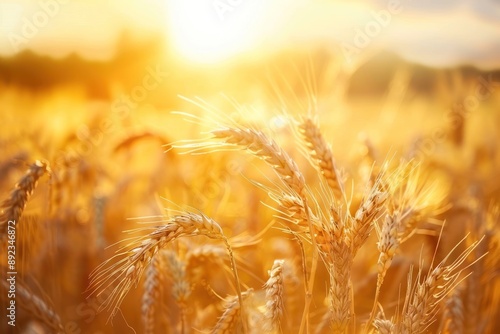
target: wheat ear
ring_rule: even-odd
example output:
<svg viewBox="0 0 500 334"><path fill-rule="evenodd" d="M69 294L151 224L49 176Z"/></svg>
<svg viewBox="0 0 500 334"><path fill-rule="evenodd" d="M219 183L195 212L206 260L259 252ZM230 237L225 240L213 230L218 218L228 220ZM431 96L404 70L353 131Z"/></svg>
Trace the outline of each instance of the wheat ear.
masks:
<svg viewBox="0 0 500 334"><path fill-rule="evenodd" d="M61 334L65 332L60 318L56 311L51 307L47 297L37 295L21 282L17 281L16 284L16 304L20 306L24 310L33 318L41 322L51 330L51 332ZM2 286L7 292L9 289L8 282L4 281L2 282Z"/></svg>
<svg viewBox="0 0 500 334"><path fill-rule="evenodd" d="M224 311L222 315L213 329L212 328L211 334L229 334L236 333L236 330L238 322L246 323L246 319L242 319L241 306L242 306L240 302L248 298L252 291L249 290L241 293L242 299L235 297L230 298L226 301L226 305Z"/></svg>
<svg viewBox="0 0 500 334"><path fill-rule="evenodd" d="M302 137L309 152L310 157L314 166L320 171L335 196L336 200L340 201L345 195L343 181L337 168L334 160L330 144L325 139L322 134L316 121L308 117L302 120L298 126L298 130Z"/></svg>
<svg viewBox="0 0 500 334"><path fill-rule="evenodd" d="M460 267L477 246L479 242L474 242L465 250L449 265L444 265L451 253L444 259L421 280L422 273L419 269L415 286L411 289L411 276L409 276L409 286L403 310L403 317L398 329L401 334L416 334L425 332L430 325L435 321L435 317L438 305L455 286L460 275L464 269L460 269Z"/></svg>
<svg viewBox="0 0 500 334"><path fill-rule="evenodd" d="M384 204L387 198L387 194L378 190L378 184L376 183L369 194L362 203L358 210L356 212L354 217L351 217L349 231L350 243L353 256L354 257L359 249L364 243L372 231L374 222L377 218L384 208Z"/></svg>
<svg viewBox="0 0 500 334"><path fill-rule="evenodd" d="M271 192L269 196L278 203L279 207L278 211L280 215L278 217L287 222L291 222L293 223L292 227L302 233L309 231L308 218L310 221L312 226L314 239L317 247L322 256L328 256L330 253L330 238L331 238L328 227L324 225L321 219L319 218L308 207L309 214L306 214L306 209L303 205L303 201L296 196L284 193L280 194L276 194Z"/></svg>
<svg viewBox="0 0 500 334"><path fill-rule="evenodd" d="M186 276L186 268L185 263L183 263L173 251L164 251L162 254L166 260L167 274L172 282L172 295L179 307L180 313L180 333L186 333L186 319L187 300L191 294L190 284Z"/></svg>
<svg viewBox="0 0 500 334"><path fill-rule="evenodd" d="M334 333L342 333L346 331L351 317L351 305L352 303L350 290L351 274L351 270L353 258L351 246L349 242L349 236L346 232L345 220L337 215L337 213L332 207L330 219L330 231L331 235L330 242L330 254L331 264L329 269L330 279L330 324Z"/></svg>
<svg viewBox="0 0 500 334"><path fill-rule="evenodd" d="M400 221L398 229L398 237L401 243L405 242L415 233L418 222L425 220L425 218L433 215L445 209L443 203L446 192L439 186L437 182L427 179L422 176L422 169L420 165L413 161L408 162L403 162L389 178L387 185L388 191L390 195L387 204L390 212L398 212L400 215Z"/></svg>
<svg viewBox="0 0 500 334"><path fill-rule="evenodd" d="M269 272L269 278L265 284L264 287L266 291L266 310L265 314L266 322L266 328L267 332L272 333L278 332L281 327L280 323L284 307L283 301L284 279L283 275L284 265L284 260L275 260L271 270Z"/></svg>
<svg viewBox="0 0 500 334"><path fill-rule="evenodd" d="M142 318L144 326L144 333L151 334L155 332L155 316L156 306L160 299L161 294L162 272L163 266L160 255L156 254L152 259L150 264L145 271L144 290L142 298Z"/></svg>
<svg viewBox="0 0 500 334"><path fill-rule="evenodd" d="M9 198L4 201L1 206L2 207L2 211L0 215L0 234L3 239L7 234L7 225L9 221L18 222L23 212L28 201L37 185L38 179L51 171L47 162L37 160L32 164L24 175L15 186L11 193Z"/></svg>
<svg viewBox="0 0 500 334"><path fill-rule="evenodd" d="M378 243L378 249L380 253L377 264L377 283L373 306L369 319L366 324L365 331L366 333L368 330L375 317L378 306L378 301L380 290L387 272L391 264L397 249L398 249L400 243L400 239L398 235L399 226L401 221L399 213L395 213L386 215L383 223L379 242Z"/></svg>
<svg viewBox="0 0 500 334"><path fill-rule="evenodd" d="M302 198L305 198L305 180L297 165L281 147L273 140L268 138L263 132L249 128L232 128L228 127L223 129L215 130L211 132L215 138L224 140L224 143L239 146L249 150L255 155L263 160L274 169L282 181L286 184Z"/></svg>
<svg viewBox="0 0 500 334"><path fill-rule="evenodd" d="M442 319L441 328L441 332L444 334L460 334L464 333L464 307L463 302L461 296L461 289L455 289L455 291L447 298L445 302L445 306Z"/></svg>
<svg viewBox="0 0 500 334"><path fill-rule="evenodd" d="M108 266L110 260L106 261L95 269L91 275L90 288L93 293L103 293L99 290L104 290L114 285L112 292L105 301L103 307L112 311L110 317L114 316L119 306L132 286L136 287L145 269L150 263L153 256L157 254L159 250L163 249L170 243L178 238L202 235L214 239L223 240L231 260L232 268L239 297L241 295L240 285L233 254L232 249L219 224L210 218L202 214L191 213L187 212L170 218L165 221L161 221L164 225L153 227L151 232L145 236L135 238L126 246L120 249L115 257L123 257L117 262Z"/></svg>
<svg viewBox="0 0 500 334"><path fill-rule="evenodd" d="M391 320L379 319L375 319L373 323L375 328L376 328L378 334L391 334L395 333L396 326L395 325Z"/></svg>
<svg viewBox="0 0 500 334"><path fill-rule="evenodd" d="M279 194L271 192L269 192L269 196L277 203L279 207L278 212L281 214L280 218L285 221L291 221L296 227L295 229L300 232L304 232L308 230L308 223L307 218L311 219L315 231L316 231L322 228L321 225L321 220L312 213L310 208L306 209L310 211L307 215L302 199L295 195L283 192Z"/></svg>

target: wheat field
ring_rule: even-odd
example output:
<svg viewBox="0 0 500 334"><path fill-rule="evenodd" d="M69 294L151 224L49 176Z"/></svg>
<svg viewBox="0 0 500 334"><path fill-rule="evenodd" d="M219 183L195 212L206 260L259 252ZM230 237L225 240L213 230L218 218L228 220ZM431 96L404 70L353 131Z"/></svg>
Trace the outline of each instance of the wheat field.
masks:
<svg viewBox="0 0 500 334"><path fill-rule="evenodd" d="M229 73L219 70L191 71L183 66L172 68L168 78L150 96L128 108L118 103L121 94L131 89L117 87L102 74L104 93L98 98L82 84L65 83L41 90L5 83L0 91L2 121L0 125L1 273L2 333L482 333L498 333L500 301L500 178L500 85L496 74L460 69L445 70L425 69L401 61L381 77L376 72L383 66L376 62L354 69L343 68L337 55L319 53L279 55L276 59ZM13 299L16 306L16 327L9 325L8 308ZM15 299L8 297L12 289L10 271L16 271ZM129 75L139 83L147 70Z"/></svg>

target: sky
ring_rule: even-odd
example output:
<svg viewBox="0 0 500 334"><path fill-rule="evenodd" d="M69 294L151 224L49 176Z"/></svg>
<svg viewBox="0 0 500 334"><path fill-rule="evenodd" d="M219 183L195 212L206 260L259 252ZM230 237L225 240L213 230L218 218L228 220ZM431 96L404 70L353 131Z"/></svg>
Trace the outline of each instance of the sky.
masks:
<svg viewBox="0 0 500 334"><path fill-rule="evenodd" d="M181 57L196 62L222 62L235 57L261 57L290 48L308 49L320 46L330 48L342 53L347 62L355 62L371 52L383 49L394 52L409 60L429 66L448 67L463 64L470 64L483 69L500 69L500 0L383 0L361 1L331 0L115 0L30 0L8 1L0 0L0 55L9 56L27 49L59 58L74 52L90 59L108 59L113 55L118 38L124 29L140 39L152 34L164 34Z"/></svg>
<svg viewBox="0 0 500 334"><path fill-rule="evenodd" d="M10 1L0 0L0 55L5 56L14 54L26 49L30 49L42 54L46 54L56 57L63 57L70 53L76 52L82 56L93 59L106 59L112 57L118 39L125 28L139 37L145 37L149 34L163 31L165 26L165 2L154 0L129 1L109 0L24 0Z"/></svg>

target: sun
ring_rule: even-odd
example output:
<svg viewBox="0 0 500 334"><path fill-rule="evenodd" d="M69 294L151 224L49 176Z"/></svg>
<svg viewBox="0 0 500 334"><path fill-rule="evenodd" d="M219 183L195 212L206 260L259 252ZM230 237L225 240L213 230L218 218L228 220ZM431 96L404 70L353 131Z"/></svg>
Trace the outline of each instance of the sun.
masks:
<svg viewBox="0 0 500 334"><path fill-rule="evenodd" d="M171 43L181 58L200 63L211 63L224 61L250 51L254 48L262 30L261 26L266 8L266 2L262 0L209 0L205 1L193 0L166 0L167 22L168 35Z"/></svg>

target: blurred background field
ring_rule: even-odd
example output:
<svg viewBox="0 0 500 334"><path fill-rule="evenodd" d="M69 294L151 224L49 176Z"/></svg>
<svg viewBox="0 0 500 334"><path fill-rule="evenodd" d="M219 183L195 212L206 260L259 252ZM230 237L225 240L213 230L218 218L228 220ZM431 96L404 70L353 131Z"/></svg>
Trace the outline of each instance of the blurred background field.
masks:
<svg viewBox="0 0 500 334"><path fill-rule="evenodd" d="M112 323L106 323L109 313L97 311L103 298L88 295L89 273L116 252L114 244L124 238L123 231L138 227L137 218L163 214L163 208L200 210L220 223L226 235L236 240L260 240L254 244L234 248L244 286L260 290L275 259L288 258L298 269L302 264L296 242L276 228L281 226L265 190L255 186L249 179L269 186L278 180L267 165L243 152L218 152L202 156L182 155L170 145L183 140L203 138L210 129L205 122L193 123L174 111L186 112L203 118L211 116L192 101L206 101L218 114L252 121L267 132L296 160L311 188L320 188L317 173L298 148L288 116L315 115L341 169L348 175L348 192L358 204L370 169L380 167L387 160L414 159L420 163L425 177L434 181L444 195L438 211L420 224L425 233L416 233L397 256L380 297L389 318L395 311L410 265L417 266L420 258L430 259L435 249L441 222L446 221L437 255L441 259L469 232L474 239L491 232L486 249L498 256L498 214L496 210L500 194L500 4L494 1L393 2L377 1L158 1L24 1L0 2L0 199L7 199L16 183L37 159L49 162L51 174L42 176L21 217L17 231L18 281L51 303L67 333L141 333L141 287L131 290ZM464 310L476 313L464 321L464 333L498 333L499 263L493 256L464 283ZM222 311L218 295L236 294L228 283L226 270L200 273L211 288L193 283L190 305L195 305L187 333L205 332L214 326ZM357 318L364 319L371 310L376 276L376 232L372 234L353 267ZM157 332L178 333L179 311L167 285L157 321ZM28 311L19 309L15 331L2 317L1 333L51 333L45 323ZM320 264L311 312L311 325L318 325L327 307L328 272ZM302 300L290 304L282 332L297 333L302 309ZM180 257L212 241L199 237L172 246ZM217 268L228 268L228 259L217 259ZM7 306L2 290L1 310ZM439 321L429 331L439 331ZM2 248L2 267L7 264Z"/></svg>

